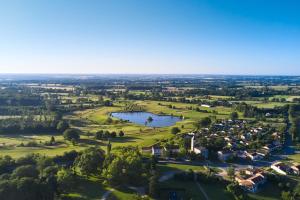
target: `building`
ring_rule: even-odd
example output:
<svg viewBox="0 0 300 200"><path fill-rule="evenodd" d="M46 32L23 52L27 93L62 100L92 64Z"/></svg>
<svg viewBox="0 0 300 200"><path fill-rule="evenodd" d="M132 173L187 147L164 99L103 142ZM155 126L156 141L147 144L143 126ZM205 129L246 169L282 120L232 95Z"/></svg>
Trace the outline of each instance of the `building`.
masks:
<svg viewBox="0 0 300 200"><path fill-rule="evenodd" d="M253 193L257 192L261 185L262 186L267 180L262 170L258 169L247 169L245 170L241 170L237 176L236 175L235 179L242 188L250 192L254 192ZM243 176L242 174L241 172L243 172Z"/></svg>
<svg viewBox="0 0 300 200"><path fill-rule="evenodd" d="M267 150L269 153L270 153L281 148L281 144L280 143L278 144L276 140L276 144L274 141L275 144L269 144L263 147L263 149Z"/></svg>
<svg viewBox="0 0 300 200"><path fill-rule="evenodd" d="M161 156L163 153L164 148L161 146L157 144L155 145L153 145L152 148L151 154L155 156Z"/></svg>
<svg viewBox="0 0 300 200"><path fill-rule="evenodd" d="M246 157L252 160L252 161L259 160L263 159L263 156L259 154L255 151L254 152L246 151L245 152Z"/></svg>
<svg viewBox="0 0 300 200"><path fill-rule="evenodd" d="M300 164L295 163L295 164L292 165L291 168L292 169L294 174L299 175L300 175Z"/></svg>
<svg viewBox="0 0 300 200"><path fill-rule="evenodd" d="M271 167L273 170L280 174L285 175L293 173L293 169L292 171L291 167L284 163L280 162L277 162L273 164L272 163Z"/></svg>
<svg viewBox="0 0 300 200"><path fill-rule="evenodd" d="M203 158L207 159L209 154L209 153L208 149L199 145L195 144L195 140L194 135L191 139L191 152L193 152L197 155L201 155Z"/></svg>
<svg viewBox="0 0 300 200"><path fill-rule="evenodd" d="M218 156L218 159L221 161L226 161L230 159L234 158L235 155L233 151L229 150L221 150L223 151L219 151L217 152Z"/></svg>
<svg viewBox="0 0 300 200"><path fill-rule="evenodd" d="M206 104L201 104L201 107L205 107L209 108L213 106Z"/></svg>
<svg viewBox="0 0 300 200"><path fill-rule="evenodd" d="M170 154L170 158L171 157L178 154L180 150L179 145L168 145L165 147L163 147L163 149L166 153L167 151L169 156Z"/></svg>
<svg viewBox="0 0 300 200"><path fill-rule="evenodd" d="M201 146L197 147L194 147L194 151L193 152L197 155L201 155L203 158L208 159L209 152L207 148L203 147L199 147Z"/></svg>

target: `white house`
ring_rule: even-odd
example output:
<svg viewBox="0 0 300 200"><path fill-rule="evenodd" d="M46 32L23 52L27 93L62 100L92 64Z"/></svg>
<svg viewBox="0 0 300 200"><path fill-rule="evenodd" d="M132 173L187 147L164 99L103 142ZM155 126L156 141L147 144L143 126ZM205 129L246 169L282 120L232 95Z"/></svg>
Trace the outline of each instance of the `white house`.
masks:
<svg viewBox="0 0 300 200"><path fill-rule="evenodd" d="M253 161L258 160L260 160L264 157L256 152L251 152L245 151L245 153L246 157L251 159Z"/></svg>
<svg viewBox="0 0 300 200"><path fill-rule="evenodd" d="M272 163L271 168L274 170L278 173L284 175L290 174L292 171L292 169L287 165L281 162L277 162L273 164Z"/></svg>
<svg viewBox="0 0 300 200"><path fill-rule="evenodd" d="M208 149L195 144L195 140L194 135L191 139L191 152L193 152L197 155L200 155L206 159L208 158Z"/></svg>
<svg viewBox="0 0 300 200"><path fill-rule="evenodd" d="M234 156L234 152L230 150L221 150L223 151L219 151L217 152L218 156L218 159L222 161L226 161L233 158Z"/></svg>
<svg viewBox="0 0 300 200"><path fill-rule="evenodd" d="M151 154L155 156L161 156L163 153L163 147L162 147L159 145L153 145L152 148Z"/></svg>

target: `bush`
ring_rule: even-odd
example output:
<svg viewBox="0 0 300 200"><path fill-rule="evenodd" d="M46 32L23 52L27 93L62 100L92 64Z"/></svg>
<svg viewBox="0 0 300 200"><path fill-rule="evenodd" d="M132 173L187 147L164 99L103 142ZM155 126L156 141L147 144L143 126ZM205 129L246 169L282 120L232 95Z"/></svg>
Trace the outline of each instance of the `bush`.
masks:
<svg viewBox="0 0 300 200"><path fill-rule="evenodd" d="M98 131L97 130L95 137L95 139L99 140L103 139L104 135L104 131L102 130Z"/></svg>
<svg viewBox="0 0 300 200"><path fill-rule="evenodd" d="M173 127L171 130L172 135L173 134L176 134L180 132L181 130L177 127Z"/></svg>
<svg viewBox="0 0 300 200"><path fill-rule="evenodd" d="M119 132L119 136L122 137L125 135L123 131L122 130Z"/></svg>
<svg viewBox="0 0 300 200"><path fill-rule="evenodd" d="M113 138L115 138L117 135L115 131L114 131L112 132L111 132L110 136Z"/></svg>
<svg viewBox="0 0 300 200"><path fill-rule="evenodd" d="M57 125L57 130L60 130L58 131L64 132L65 130L69 128L69 124L65 121L64 120L60 121Z"/></svg>
<svg viewBox="0 0 300 200"><path fill-rule="evenodd" d="M63 135L65 140L73 141L72 140L78 141L80 139L80 135L81 131L77 129L68 129L64 131Z"/></svg>
<svg viewBox="0 0 300 200"><path fill-rule="evenodd" d="M17 178L28 177L37 178L39 174L39 173L35 166L31 165L25 165L21 166L15 169L12 174L12 177Z"/></svg>

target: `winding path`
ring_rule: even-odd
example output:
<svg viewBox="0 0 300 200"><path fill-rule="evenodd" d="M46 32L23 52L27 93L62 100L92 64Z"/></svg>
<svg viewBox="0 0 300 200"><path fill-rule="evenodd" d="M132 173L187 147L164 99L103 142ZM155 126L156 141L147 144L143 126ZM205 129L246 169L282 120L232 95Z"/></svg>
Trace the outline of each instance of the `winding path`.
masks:
<svg viewBox="0 0 300 200"><path fill-rule="evenodd" d="M105 200L109 197L108 196L115 190L112 188L110 189L103 194L101 198L101 200Z"/></svg>

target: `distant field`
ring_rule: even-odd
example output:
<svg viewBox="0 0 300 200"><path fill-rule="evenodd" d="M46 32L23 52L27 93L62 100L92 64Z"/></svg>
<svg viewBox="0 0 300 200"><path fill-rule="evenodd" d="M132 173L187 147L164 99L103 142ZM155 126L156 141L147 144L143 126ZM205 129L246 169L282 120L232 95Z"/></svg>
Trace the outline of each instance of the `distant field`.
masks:
<svg viewBox="0 0 300 200"><path fill-rule="evenodd" d="M269 86L268 84L267 88L269 88L279 91L285 91L290 88L299 88L299 86L295 86L283 85L271 85ZM266 86L249 85L248 85L245 85L246 88L265 88Z"/></svg>
<svg viewBox="0 0 300 200"><path fill-rule="evenodd" d="M286 95L275 95L275 96L268 98L271 100L273 98L277 98L281 99L282 98L287 99L285 100L291 102L294 100L292 99L299 98L300 98L300 96Z"/></svg>
<svg viewBox="0 0 300 200"><path fill-rule="evenodd" d="M255 106L259 108L270 108L279 107L283 106L287 104L291 104L288 102L271 102L255 101L238 101L240 102L244 102L251 105Z"/></svg>

